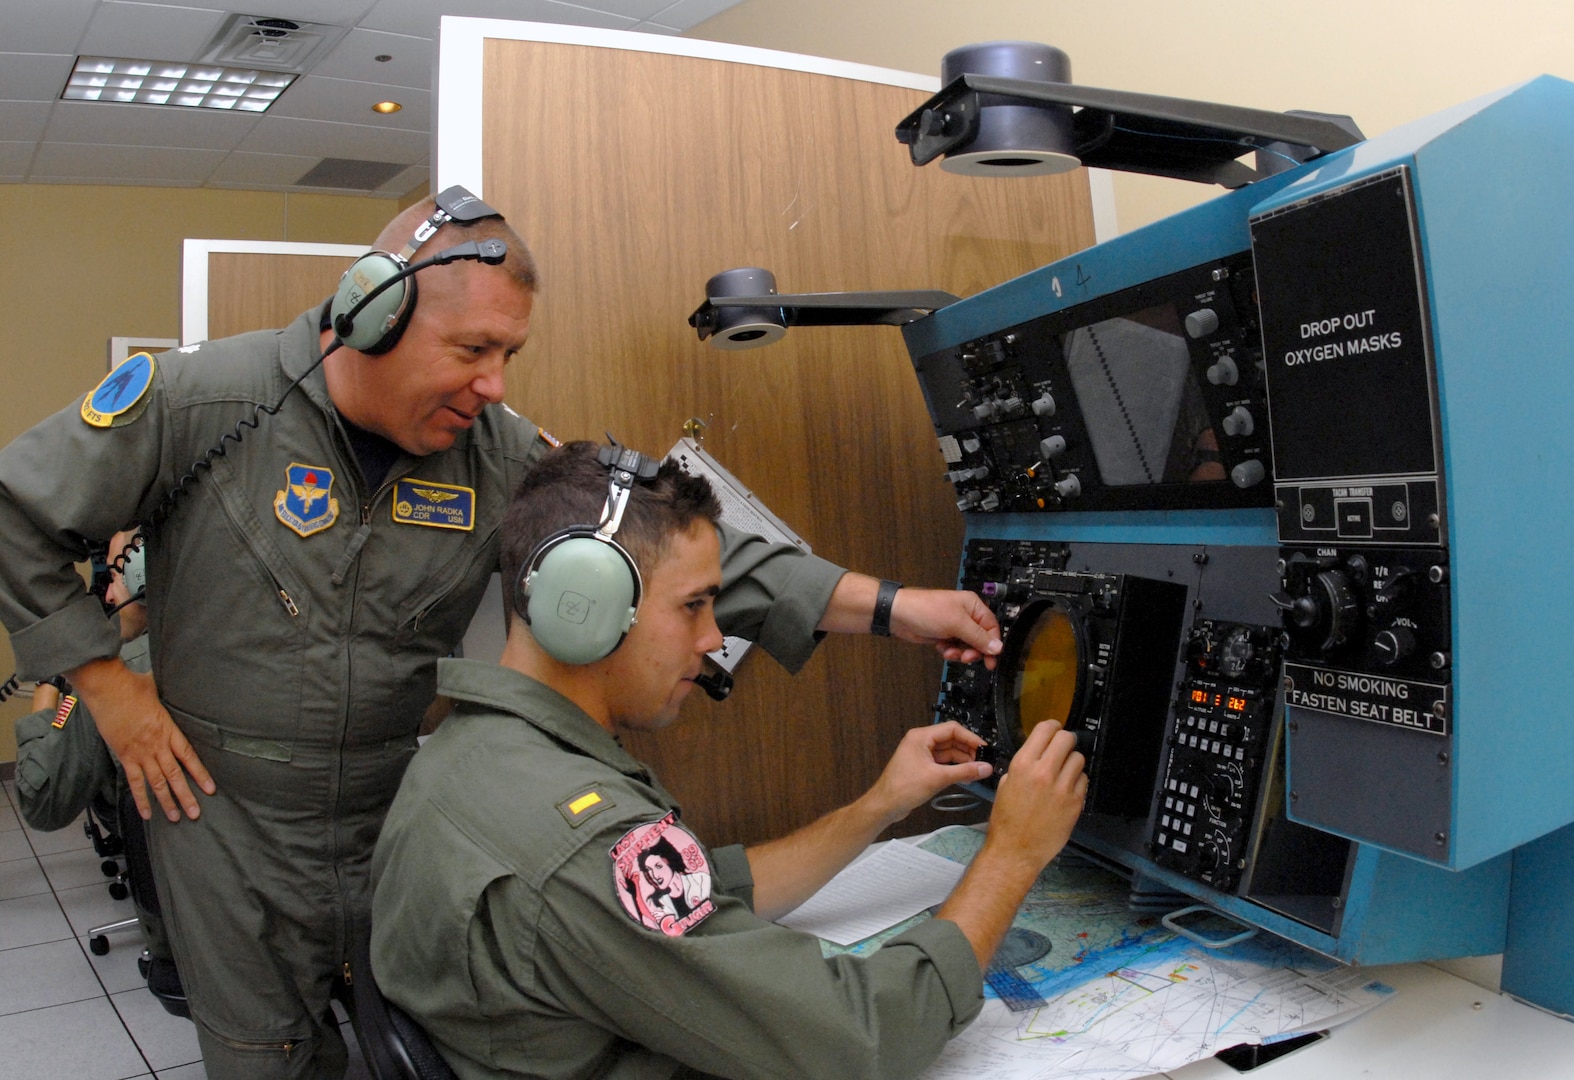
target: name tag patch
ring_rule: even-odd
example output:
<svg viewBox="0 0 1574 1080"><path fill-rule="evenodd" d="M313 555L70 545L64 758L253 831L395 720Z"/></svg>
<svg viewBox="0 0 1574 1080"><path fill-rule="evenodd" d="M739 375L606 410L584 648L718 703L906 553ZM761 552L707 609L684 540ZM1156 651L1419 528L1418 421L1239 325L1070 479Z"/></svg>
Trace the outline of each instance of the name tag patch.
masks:
<svg viewBox="0 0 1574 1080"><path fill-rule="evenodd" d="M399 523L468 531L474 528L475 491L471 488L416 479L403 479L396 482L392 510L393 521Z"/></svg>
<svg viewBox="0 0 1574 1080"><path fill-rule="evenodd" d="M710 898L712 874L702 847L694 837L676 824L674 812L660 820L635 827L624 835L609 851L614 871L614 885L619 902L630 918L644 927L671 937L681 937L716 910Z"/></svg>
<svg viewBox="0 0 1574 1080"><path fill-rule="evenodd" d="M277 518L298 535L307 537L330 527L338 517L339 507L337 499L331 497L331 488L334 478L331 470L320 466L291 463L287 469L286 489L276 492L274 507Z"/></svg>
<svg viewBox="0 0 1574 1080"><path fill-rule="evenodd" d="M144 351L132 356L118 366L83 400L80 411L85 422L92 426L106 428L127 424L138 418L145 409L147 392L151 385L156 367L153 357Z"/></svg>

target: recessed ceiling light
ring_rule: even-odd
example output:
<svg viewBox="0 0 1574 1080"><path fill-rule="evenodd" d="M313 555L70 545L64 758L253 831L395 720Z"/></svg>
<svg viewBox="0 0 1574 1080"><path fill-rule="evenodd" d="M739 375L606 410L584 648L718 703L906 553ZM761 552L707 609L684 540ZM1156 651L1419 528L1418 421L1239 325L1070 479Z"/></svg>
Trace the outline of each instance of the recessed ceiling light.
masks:
<svg viewBox="0 0 1574 1080"><path fill-rule="evenodd" d="M244 112L265 112L295 79L294 74L217 66L80 56L60 97L65 100L131 103L217 109Z"/></svg>
<svg viewBox="0 0 1574 1080"><path fill-rule="evenodd" d="M390 114L402 110L402 104L390 100L386 100L376 103L371 107L373 111L382 114Z"/></svg>

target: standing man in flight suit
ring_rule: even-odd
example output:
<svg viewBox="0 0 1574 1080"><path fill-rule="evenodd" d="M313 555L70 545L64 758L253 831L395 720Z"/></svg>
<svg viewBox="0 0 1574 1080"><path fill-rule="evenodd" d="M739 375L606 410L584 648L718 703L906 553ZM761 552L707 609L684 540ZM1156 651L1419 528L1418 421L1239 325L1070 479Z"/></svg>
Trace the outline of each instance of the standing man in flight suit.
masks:
<svg viewBox="0 0 1574 1080"><path fill-rule="evenodd" d="M367 864L384 814L413 751L422 712L434 697L436 660L458 644L498 562L498 529L510 493L552 440L503 404L503 367L526 344L537 278L526 246L496 212L459 187L401 212L346 275L337 297L281 330L251 333L126 362L80 403L50 417L0 451L0 612L25 679L66 672L119 760L144 815L158 803L151 838L161 897L210 1078L340 1076L347 1055L327 1007L331 986L346 968L352 919L367 906ZM976 596L947 590L893 589L787 547L726 531L718 618L730 633L756 640L790 671L805 663L822 631L887 632L969 661L999 651L998 625ZM117 635L70 565L83 556L83 538L104 538L133 521L146 522L153 675L135 675L116 659Z"/></svg>

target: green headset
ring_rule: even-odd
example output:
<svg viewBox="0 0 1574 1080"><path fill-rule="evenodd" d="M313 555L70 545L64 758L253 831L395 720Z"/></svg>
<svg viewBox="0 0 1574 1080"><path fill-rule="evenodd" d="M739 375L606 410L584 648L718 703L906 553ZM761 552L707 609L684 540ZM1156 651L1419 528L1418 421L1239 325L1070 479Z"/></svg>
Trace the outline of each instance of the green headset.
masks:
<svg viewBox="0 0 1574 1080"><path fill-rule="evenodd" d="M608 656L621 644L636 619L644 583L632 557L615 539L634 483L656 476L660 462L615 442L599 451L598 461L609 470L608 494L598 525L573 525L550 535L534 548L514 588L514 608L530 627L533 638L549 656L567 665L591 664Z"/></svg>
<svg viewBox="0 0 1574 1080"><path fill-rule="evenodd" d="M451 221L463 224L503 215L457 184L437 194L435 212L420 225L399 254L373 250L357 259L342 275L330 308L331 325L337 338L349 348L371 356L386 353L396 345L408 325L417 301L415 271L433 263L450 261L454 258L478 258L487 262L501 262L503 247L498 241L489 242L499 250L497 259L453 249L430 263L411 264L411 257L445 224Z"/></svg>

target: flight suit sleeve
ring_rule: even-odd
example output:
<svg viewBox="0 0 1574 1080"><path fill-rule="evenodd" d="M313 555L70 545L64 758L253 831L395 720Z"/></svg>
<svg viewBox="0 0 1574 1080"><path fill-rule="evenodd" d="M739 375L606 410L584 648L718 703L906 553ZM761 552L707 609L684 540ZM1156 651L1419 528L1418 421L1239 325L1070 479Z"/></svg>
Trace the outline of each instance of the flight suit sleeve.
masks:
<svg viewBox="0 0 1574 1080"><path fill-rule="evenodd" d="M60 728L55 727L58 710L41 710L18 719L14 727L17 745L16 780L19 811L29 826L40 831L54 831L72 824L97 794L112 794L117 776L115 763L85 707L75 702Z"/></svg>
<svg viewBox="0 0 1574 1080"><path fill-rule="evenodd" d="M796 673L806 663L824 634L815 630L845 569L786 543L778 543L719 524L722 551L722 588L715 607L716 619L723 633L758 643L789 672Z"/></svg>
<svg viewBox="0 0 1574 1080"><path fill-rule="evenodd" d="M713 911L679 935L671 935L635 922L616 897L605 844L587 844L546 882L536 904L515 877L498 879L486 893L487 910L477 922L492 926L499 939L491 955L520 965L516 985L536 985L565 1009L618 1036L704 1073L746 1078L865 1078L879 1080L916 1076L938 1056L947 1041L971 1022L982 1006L982 979L970 946L954 923L931 919L892 939L873 955L823 958L818 939L759 919L737 898L713 891ZM518 923L531 912L537 913L531 928Z"/></svg>
<svg viewBox="0 0 1574 1080"><path fill-rule="evenodd" d="M135 418L108 429L91 426L80 415L80 401L51 416L0 449L0 619L10 634L21 678L46 678L96 659L115 656L121 647L117 628L85 586L73 564L86 558L85 541L106 538L149 513L170 480L168 423L160 370L146 392L147 404L124 415Z"/></svg>

